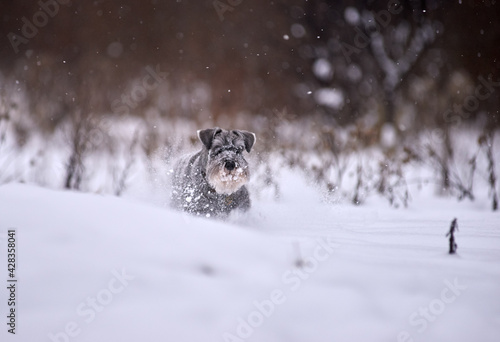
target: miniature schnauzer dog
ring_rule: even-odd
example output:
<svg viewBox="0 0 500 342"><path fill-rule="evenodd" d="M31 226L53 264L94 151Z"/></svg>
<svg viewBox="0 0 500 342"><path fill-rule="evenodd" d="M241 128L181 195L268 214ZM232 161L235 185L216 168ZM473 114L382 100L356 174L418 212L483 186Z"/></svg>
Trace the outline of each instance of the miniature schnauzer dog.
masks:
<svg viewBox="0 0 500 342"><path fill-rule="evenodd" d="M250 132L238 130L225 130L217 127L212 129L198 130L198 137L203 145L202 150L196 153L182 157L177 163L174 168L172 184L172 205L176 208L194 214L208 217L213 216L226 217L232 210L237 209L245 211L250 208L250 200L249 193L245 185L248 181L250 176L248 164L243 155L243 151L250 152L256 140L255 134Z"/></svg>

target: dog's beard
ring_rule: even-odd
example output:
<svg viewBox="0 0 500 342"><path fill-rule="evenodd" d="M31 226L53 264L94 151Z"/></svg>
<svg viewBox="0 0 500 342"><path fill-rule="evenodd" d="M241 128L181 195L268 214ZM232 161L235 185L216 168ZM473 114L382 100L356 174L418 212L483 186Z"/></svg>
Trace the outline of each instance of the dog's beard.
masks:
<svg viewBox="0 0 500 342"><path fill-rule="evenodd" d="M248 182L249 175L247 167L238 166L234 169L230 171L226 169L223 165L218 165L207 171L207 180L210 185L214 188L217 193L222 194L229 195L235 192Z"/></svg>

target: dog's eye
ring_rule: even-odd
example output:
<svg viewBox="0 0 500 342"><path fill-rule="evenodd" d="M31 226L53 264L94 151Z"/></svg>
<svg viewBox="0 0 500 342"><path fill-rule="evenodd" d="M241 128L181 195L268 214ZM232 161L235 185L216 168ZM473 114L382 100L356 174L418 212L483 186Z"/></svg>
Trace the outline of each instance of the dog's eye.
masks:
<svg viewBox="0 0 500 342"><path fill-rule="evenodd" d="M241 146L237 148L237 153L242 153L244 149L245 148Z"/></svg>
<svg viewBox="0 0 500 342"><path fill-rule="evenodd" d="M209 155L210 153L210 156L214 157L221 153L221 150L219 149L213 149L215 150L210 150Z"/></svg>

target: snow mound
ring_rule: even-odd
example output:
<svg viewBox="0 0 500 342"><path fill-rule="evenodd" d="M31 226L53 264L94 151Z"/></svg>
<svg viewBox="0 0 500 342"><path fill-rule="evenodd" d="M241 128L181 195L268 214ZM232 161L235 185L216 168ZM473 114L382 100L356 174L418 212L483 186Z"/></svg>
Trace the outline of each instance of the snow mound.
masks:
<svg viewBox="0 0 500 342"><path fill-rule="evenodd" d="M500 220L498 216L465 205L436 200L423 211L397 211L375 203L362 207L327 205L309 188L292 175L285 175L283 181L295 185L286 187L280 202L257 200L247 216L235 217L226 222L197 218L152 205L113 197L49 190L27 185L12 184L0 186L0 251L2 268L6 270L6 238L8 229L17 229L17 324L15 337L4 323L1 333L2 341L204 341L439 341L496 341L500 333ZM453 214L459 214L458 256L447 256L445 233ZM7 292L3 286L0 309L2 316L7 317Z"/></svg>

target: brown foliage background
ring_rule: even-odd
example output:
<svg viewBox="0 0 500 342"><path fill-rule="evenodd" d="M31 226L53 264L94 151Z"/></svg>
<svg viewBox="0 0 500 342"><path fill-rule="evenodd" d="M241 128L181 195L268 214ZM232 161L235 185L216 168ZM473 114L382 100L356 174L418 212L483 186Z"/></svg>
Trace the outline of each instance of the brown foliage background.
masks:
<svg viewBox="0 0 500 342"><path fill-rule="evenodd" d="M355 7L361 13L375 13L387 9L394 1L346 1L342 2L318 0L266 1L219 1L230 7L221 21L212 1L135 1L129 0L67 1L27 43L19 45L19 53L14 52L8 33L22 34L23 16L33 23L33 16L46 1L2 1L0 27L0 71L5 77L3 87L17 80L26 92L31 109L30 113L44 129L52 129L68 115L78 112L111 113L112 102L128 91L131 80L143 78L145 66L157 66L167 74L169 95L159 90L158 97L192 96L192 90L197 81L208 85L209 100L189 107L174 106L160 114L165 117L180 116L203 122L227 126L240 113L267 115L285 109L290 116L300 117L319 113L342 124L353 122L375 107L378 122L395 120L387 112L405 103L415 107L420 116L417 124L433 125L452 100L454 89L451 77L456 71L466 76L469 86L475 86L479 75L490 75L495 80L499 78L500 5L490 1L439 1L435 0L401 1L402 12L391 17L388 26L382 28L387 50L397 45L391 37L400 23L407 23L413 32L425 20L431 20L442 28L434 41L427 47L393 94L386 95L382 90L385 76L377 65L370 47L362 48L349 64L339 49L339 44L352 44L357 31L344 20L347 6ZM304 89L314 91L322 87L341 89L347 102L340 109L321 106ZM335 73L331 80L318 79L311 67L319 57L329 59ZM494 124L498 124L498 95L480 103L480 107L471 117L483 110ZM345 76L353 62L362 70L362 81L371 83L371 91L363 91L361 81L353 81ZM416 80L425 80L424 101L415 100L413 86ZM157 105L152 93L131 114L142 116L146 107ZM299 23L305 30L304 36L291 35L291 26ZM429 106L427 98L443 98Z"/></svg>

